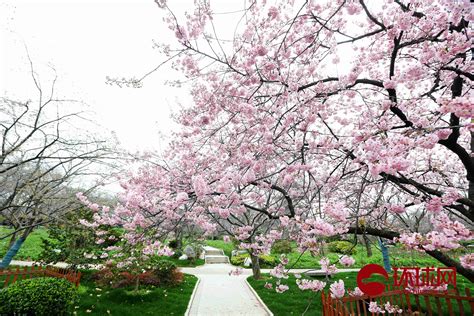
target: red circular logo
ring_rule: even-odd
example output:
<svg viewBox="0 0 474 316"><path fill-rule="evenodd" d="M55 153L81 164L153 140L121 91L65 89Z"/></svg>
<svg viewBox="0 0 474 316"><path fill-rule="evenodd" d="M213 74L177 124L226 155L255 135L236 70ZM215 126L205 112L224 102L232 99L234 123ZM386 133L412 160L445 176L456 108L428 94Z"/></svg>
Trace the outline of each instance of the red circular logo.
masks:
<svg viewBox="0 0 474 316"><path fill-rule="evenodd" d="M357 284L360 290L367 295L372 296L376 296L382 294L385 290L385 284L378 282L369 282L365 283L362 281L370 277L374 274L379 274L385 277L385 279L388 279L388 274L385 269L381 266L376 264L368 264L363 267L358 273L357 278Z"/></svg>

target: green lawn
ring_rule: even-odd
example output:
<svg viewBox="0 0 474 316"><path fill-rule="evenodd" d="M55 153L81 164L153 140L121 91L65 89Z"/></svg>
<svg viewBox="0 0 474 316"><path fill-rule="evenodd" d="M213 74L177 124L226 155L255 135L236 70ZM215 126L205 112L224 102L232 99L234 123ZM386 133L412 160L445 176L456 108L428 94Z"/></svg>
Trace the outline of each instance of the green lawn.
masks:
<svg viewBox="0 0 474 316"><path fill-rule="evenodd" d="M222 240L207 240L205 241L206 245L220 249L222 249L227 256L231 257L231 253L235 248L232 242L229 242L227 243Z"/></svg>
<svg viewBox="0 0 474 316"><path fill-rule="evenodd" d="M389 249L390 258L392 266L438 266L439 262L427 255L415 251L405 250L398 246ZM28 237L17 255L14 259L19 260L25 260L29 258L32 260L40 260L39 256L41 252L41 238L48 238L48 233L46 228L38 228ZM301 257L294 246L293 252L287 255L291 261L288 267L308 269L313 268L320 268L319 261L323 255L313 256L309 253L304 253ZM370 263L382 264L382 256L380 251L375 247L373 247L373 255L368 258L364 246L358 245L355 247L356 253L352 255L356 261L354 268L358 268ZM235 248L232 242L227 243L222 240L206 240L206 245L222 249L226 255L230 257L232 250ZM189 267L198 266L204 264L204 260L200 259L194 261L183 261L173 258L166 258L178 266L183 267ZM9 239L0 240L0 259L6 252ZM331 253L326 250L325 254L332 262L336 262L340 254ZM0 237L12 231L9 227L0 226ZM280 254L271 254L277 258ZM338 268L343 268L339 264Z"/></svg>
<svg viewBox="0 0 474 316"><path fill-rule="evenodd" d="M275 280L271 278L268 274L264 274L262 280L256 280L251 277L247 279L252 286L267 306L276 316L281 315L300 315L308 308L306 315L313 315L318 316L322 315L322 304L320 292L314 293L310 291L301 291L296 284L296 278L291 274L287 280L281 282L289 286L289 290L281 294L275 292L275 290L270 290L263 287L266 282L275 283ZM349 273L340 273L333 277L334 280L343 279L346 289L352 289L357 286L356 283L357 272L351 272ZM473 284L466 279L458 275L457 280L458 288L462 291L467 287L473 290ZM383 278L376 276L364 282L374 281L384 282ZM412 297L412 304L415 304L415 299ZM326 285L326 293L330 286ZM465 312L468 307L465 303ZM325 278L318 278L323 281ZM390 278L389 281L394 280ZM437 306L433 304L431 306Z"/></svg>
<svg viewBox="0 0 474 316"><path fill-rule="evenodd" d="M137 293L132 288L126 289L112 289L97 287L92 281L86 281L82 282L79 288L80 301L76 308L77 315L121 315L125 316L132 315L184 315L193 290L197 281L196 277L186 274L183 283L178 286L172 287L142 287Z"/></svg>
<svg viewBox="0 0 474 316"><path fill-rule="evenodd" d="M48 232L46 228L41 228L41 227L34 230L28 237L13 260L25 260L29 258L32 260L36 260L40 259L39 256L42 251L42 245L41 238L48 238ZM10 238L6 238L4 239L0 239L0 259L4 256L8 249ZM12 229L4 226L0 226L0 237L1 237L13 231Z"/></svg>
<svg viewBox="0 0 474 316"><path fill-rule="evenodd" d="M398 245L389 249L390 262L394 266L438 266L440 262L425 254L410 250L405 250ZM322 255L312 256L308 251L302 255L297 251L295 242L293 244L293 251L287 255L290 262L288 267L307 269L313 268L320 268L319 260L324 256ZM372 247L373 253L372 257L368 257L365 249L366 248L358 244L355 248L356 253L351 256L357 261L353 267L354 268L359 268L370 263L382 264L383 262L381 253L376 247ZM227 243L222 240L206 240L206 245L221 249L222 249L226 255L230 257L232 252L235 248L232 243ZM329 252L326 248L325 251L325 256L329 258L332 262L337 262L339 257L341 254ZM275 253L271 254L278 259L281 254ZM337 264L338 268L343 268L341 265Z"/></svg>
<svg viewBox="0 0 474 316"><path fill-rule="evenodd" d="M414 251L402 249L400 246L389 248L390 263L391 261L392 266L434 266L439 265L439 262L428 255ZM308 252L304 253L300 258L300 254L294 251L287 255L290 261L288 266L295 268L320 268L319 261L323 255L313 256ZM370 263L383 264L382 253L376 249L373 249L373 255L368 258L364 247L360 246L355 246L356 253L352 255L356 262L352 268L359 268ZM326 251L325 256L329 258L332 262L336 262L341 254L333 253ZM338 264L336 265L340 268L343 268ZM278 256L278 253L273 255Z"/></svg>

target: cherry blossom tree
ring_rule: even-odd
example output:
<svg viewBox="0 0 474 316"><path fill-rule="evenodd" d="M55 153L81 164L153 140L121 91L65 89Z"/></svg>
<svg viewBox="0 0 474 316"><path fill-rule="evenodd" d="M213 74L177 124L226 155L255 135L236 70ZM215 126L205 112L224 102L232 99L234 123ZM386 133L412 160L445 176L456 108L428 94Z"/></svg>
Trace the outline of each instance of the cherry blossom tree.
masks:
<svg viewBox="0 0 474 316"><path fill-rule="evenodd" d="M0 240L10 238L8 250L0 263L0 268L6 268L34 229L39 226L62 220L67 213L77 211L81 206L75 197L78 187L87 192L91 192L98 187L97 182L104 183L105 173L109 176L120 157L115 149L115 141L105 136L98 137L87 129L97 129L88 116L80 102L60 97L56 91L56 77L49 85L45 82L41 85L39 76L33 67L33 63L29 58L31 79L36 93L31 99L16 100L6 97L0 99L0 219L13 230L0 235Z"/></svg>
<svg viewBox="0 0 474 316"><path fill-rule="evenodd" d="M177 42L160 46L163 54L172 61L174 68L184 74L193 98L192 104L184 105L177 118L182 127L174 136L161 167L147 170L147 175L132 181L134 188L125 199L134 206L125 210L131 226L156 227L163 221L170 223L184 218L195 223L207 233L218 231L235 237L250 251L255 275L259 277L258 254L269 250L273 242L285 232L297 242L301 251L318 252L324 237L346 234L369 235L395 240L406 246L428 254L473 281L472 256L454 258L449 251L462 247L461 242L473 239L474 199L473 115L471 31L468 26L472 16L471 4L467 1L363 1L253 1L243 2L237 24L230 39L220 34L222 20L220 12L214 13L208 1L196 1L194 12L179 16L173 8L173 2L156 1ZM161 210L159 216L139 204L152 202ZM339 295L343 284L335 286Z"/></svg>

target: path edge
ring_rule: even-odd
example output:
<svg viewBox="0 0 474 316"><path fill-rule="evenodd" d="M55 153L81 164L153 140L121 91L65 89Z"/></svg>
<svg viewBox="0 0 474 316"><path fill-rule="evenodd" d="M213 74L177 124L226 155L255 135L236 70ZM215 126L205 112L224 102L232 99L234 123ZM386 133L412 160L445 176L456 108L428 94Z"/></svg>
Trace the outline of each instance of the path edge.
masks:
<svg viewBox="0 0 474 316"><path fill-rule="evenodd" d="M266 311L268 316L274 316L274 315L271 311L266 305L253 288L247 280L247 279L252 276L249 276L244 279L246 284L251 291L257 299L258 301L265 310Z"/></svg>
<svg viewBox="0 0 474 316"><path fill-rule="evenodd" d="M192 304L195 298L197 291L199 285L201 281L199 277L198 276L194 276L197 278L197 281L194 288L190 299L188 303L186 311L184 315L184 316L188 316L190 312Z"/></svg>

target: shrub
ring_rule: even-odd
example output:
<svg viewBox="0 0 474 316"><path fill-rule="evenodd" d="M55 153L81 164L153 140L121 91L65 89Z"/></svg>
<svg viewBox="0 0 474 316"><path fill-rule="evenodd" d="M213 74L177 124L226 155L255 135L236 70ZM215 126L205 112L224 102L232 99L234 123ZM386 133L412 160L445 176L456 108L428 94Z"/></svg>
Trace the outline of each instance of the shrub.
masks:
<svg viewBox="0 0 474 316"><path fill-rule="evenodd" d="M103 244L99 245L95 243L96 238L95 231L82 225L77 224L80 219L92 220L94 212L87 209L82 208L75 212L69 212L64 221L52 223L48 225L48 238L42 238L42 251L39 256L43 263L54 263L62 261L66 261L74 267L81 265L93 263L98 263L97 260L84 256L84 253L89 253L99 257L102 253L104 248L115 245L119 242L122 233L120 228L112 228L101 226L97 229L107 231L107 237Z"/></svg>
<svg viewBox="0 0 474 316"><path fill-rule="evenodd" d="M232 256L230 262L234 265L239 265L237 266L243 265L244 262L247 257L248 259L249 255L247 254L242 254L240 255Z"/></svg>
<svg viewBox="0 0 474 316"><path fill-rule="evenodd" d="M92 274L91 279L101 286L113 286L119 279L117 275L110 267L106 267L106 268L100 270Z"/></svg>
<svg viewBox="0 0 474 316"><path fill-rule="evenodd" d="M157 286L161 284L160 279L153 274L153 271L146 271L142 273L138 274L134 274L129 272L123 271L125 272L120 272L120 276L119 280L114 283L113 286L115 288L121 288L123 287L134 286L137 290L139 285L152 285Z"/></svg>
<svg viewBox="0 0 474 316"><path fill-rule="evenodd" d="M277 260L274 256L268 255L260 255L259 258L259 262L261 267L265 267L265 266L269 267L273 267L277 265ZM240 254L242 255L237 255L232 257L230 262L234 265L243 265L245 260L251 256L248 254Z"/></svg>
<svg viewBox="0 0 474 316"><path fill-rule="evenodd" d="M287 240L278 240L273 244L272 248L272 252L280 254L286 254L291 253L292 249L291 242Z"/></svg>
<svg viewBox="0 0 474 316"><path fill-rule="evenodd" d="M240 247L241 241L240 241L234 237L231 237L231 241L234 247L234 248L239 249Z"/></svg>
<svg viewBox="0 0 474 316"><path fill-rule="evenodd" d="M36 278L21 280L0 291L0 300L2 303L0 309L0 314L4 315L23 315L23 314L40 316L59 315L68 315L73 312L74 306L78 299L76 288L68 281L64 279L45 277Z"/></svg>
<svg viewBox="0 0 474 316"><path fill-rule="evenodd" d="M148 261L143 263L142 268L133 272L129 270L125 271L121 269L107 267L93 274L93 280L99 285L107 287L118 288L133 286L137 289L139 285L176 285L182 282L184 275L179 271L174 263L158 257L151 257Z"/></svg>
<svg viewBox="0 0 474 316"><path fill-rule="evenodd" d="M328 243L335 241L341 241L342 239L341 240L341 235L335 235L333 236L325 237L324 240Z"/></svg>
<svg viewBox="0 0 474 316"><path fill-rule="evenodd" d="M356 249L352 243L348 241L333 241L328 244L328 248L330 252L333 252L343 254L352 255L356 253Z"/></svg>
<svg viewBox="0 0 474 316"><path fill-rule="evenodd" d="M180 242L177 240L171 240L168 244L169 247L173 249L177 249L179 246Z"/></svg>
<svg viewBox="0 0 474 316"><path fill-rule="evenodd" d="M181 283L183 279L183 274L178 270L176 265L172 262L154 257L150 259L151 271L156 278L159 279L160 283L166 285L176 285Z"/></svg>
<svg viewBox="0 0 474 316"><path fill-rule="evenodd" d="M183 255L183 252L181 250L177 249L176 250L175 248L174 253L171 257L177 259Z"/></svg>
<svg viewBox="0 0 474 316"><path fill-rule="evenodd" d="M259 257L260 265L262 266L266 266L273 267L277 265L277 260L274 256L268 255L260 255Z"/></svg>

